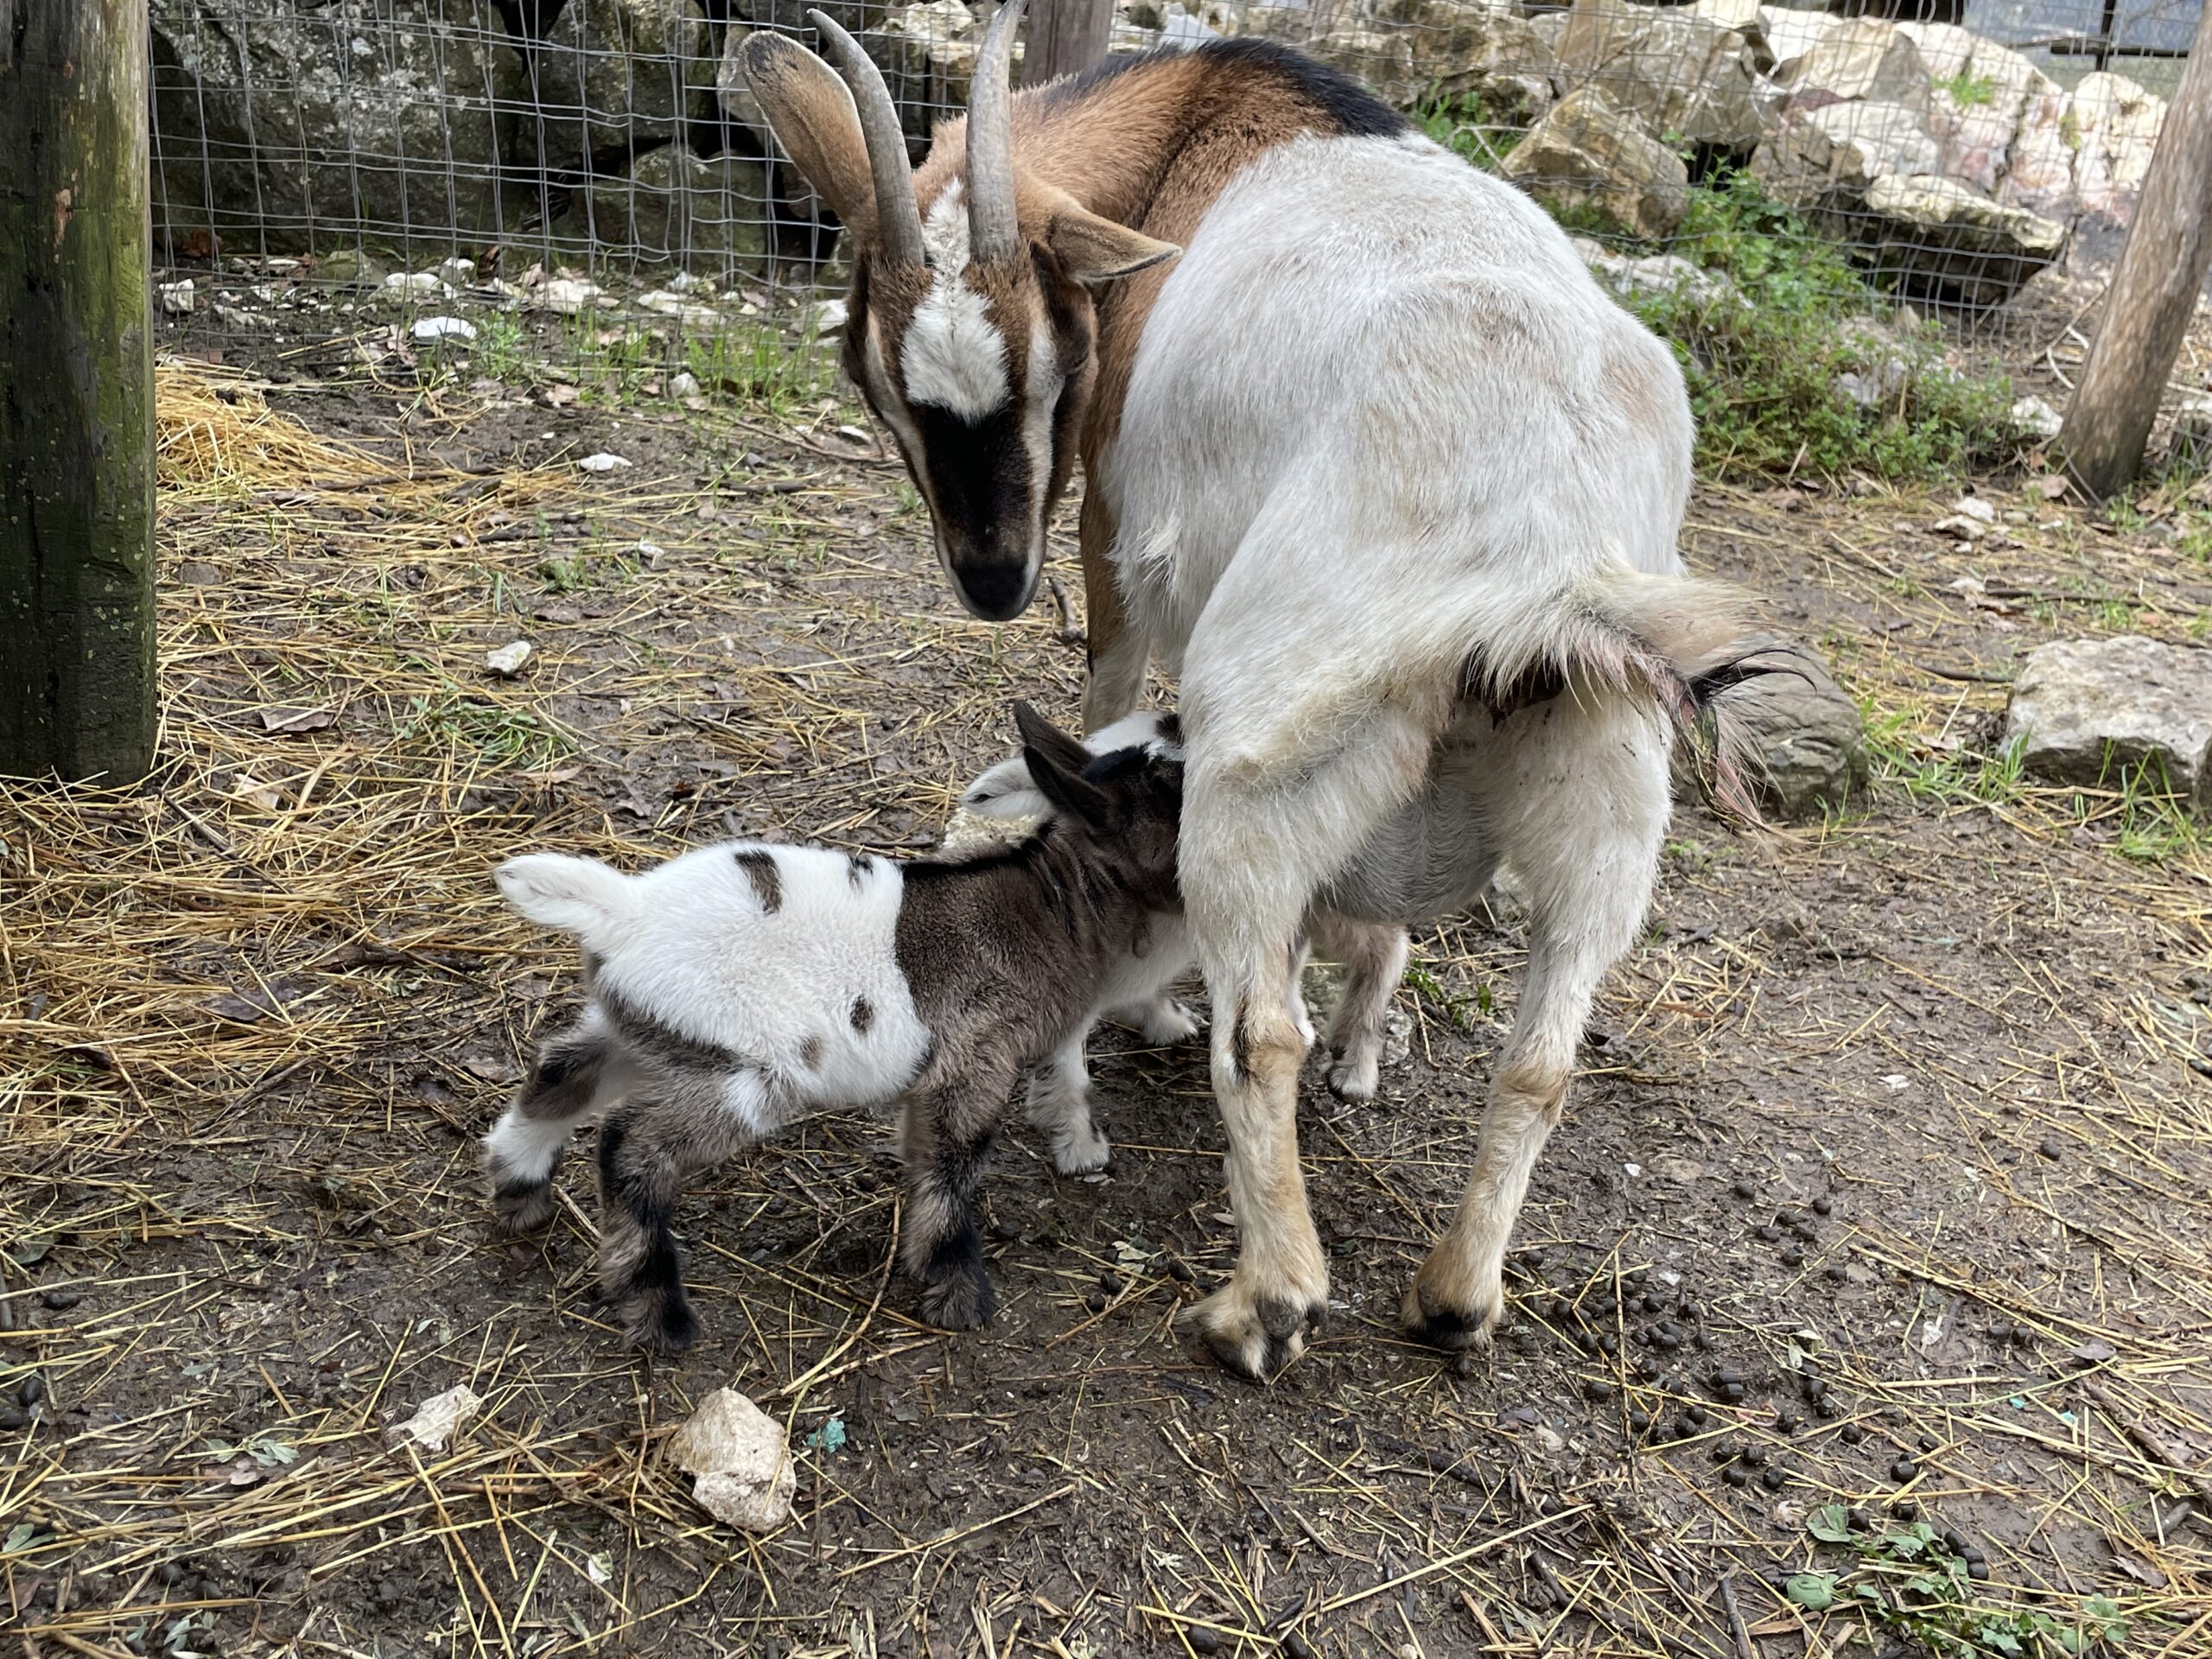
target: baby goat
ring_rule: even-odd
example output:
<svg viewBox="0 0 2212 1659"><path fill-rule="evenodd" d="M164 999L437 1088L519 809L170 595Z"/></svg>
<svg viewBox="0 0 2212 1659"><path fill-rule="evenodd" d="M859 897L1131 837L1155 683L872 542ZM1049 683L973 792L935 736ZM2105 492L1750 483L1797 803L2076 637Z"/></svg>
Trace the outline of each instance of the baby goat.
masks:
<svg viewBox="0 0 2212 1659"><path fill-rule="evenodd" d="M739 843L696 849L634 877L585 859L539 854L512 860L496 875L505 899L530 919L576 934L583 948L587 1004L579 1022L548 1042L518 1096L485 1140L499 1221L509 1231L534 1228L550 1217L552 1173L572 1131L598 1115L602 1287L639 1344L680 1351L696 1336L671 1226L683 1179L814 1109L899 1102L906 1194L902 1261L921 1284L923 1316L948 1329L982 1324L994 1305L973 1211L982 1164L1014 1084L1025 1065L1043 1065L1028 1103L1064 1173L1103 1166L1107 1146L1090 1124L1082 1042L1103 1010L1156 1000L1187 964L1175 880L1183 760L1173 716L1153 720L1145 741L1097 756L1017 702L1027 773L1052 815L1021 842L976 857L900 861L823 849Z"/></svg>

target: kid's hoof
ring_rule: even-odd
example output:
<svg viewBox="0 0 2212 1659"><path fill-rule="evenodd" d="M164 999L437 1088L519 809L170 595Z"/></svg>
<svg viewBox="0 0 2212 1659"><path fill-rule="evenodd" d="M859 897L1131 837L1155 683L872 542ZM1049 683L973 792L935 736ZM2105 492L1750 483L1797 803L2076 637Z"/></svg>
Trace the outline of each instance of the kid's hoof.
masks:
<svg viewBox="0 0 2212 1659"><path fill-rule="evenodd" d="M684 1352L696 1342L700 1323L688 1303L680 1303L653 1312L642 1313L634 1316L627 1327L631 1342L642 1351L670 1357Z"/></svg>
<svg viewBox="0 0 2212 1659"><path fill-rule="evenodd" d="M556 1205L550 1180L543 1182L504 1184L494 1188L493 1201L495 1230L505 1236L538 1230L550 1222Z"/></svg>
<svg viewBox="0 0 2212 1659"><path fill-rule="evenodd" d="M1379 1067L1372 1055L1348 1057L1338 1055L1327 1071L1327 1085L1332 1096L1349 1103L1363 1103L1374 1099L1379 1083Z"/></svg>
<svg viewBox="0 0 2212 1659"><path fill-rule="evenodd" d="M995 1299L991 1281L979 1266L974 1272L953 1275L931 1282L922 1288L920 1312L925 1321L936 1328L957 1331L977 1329L988 1323L995 1311Z"/></svg>

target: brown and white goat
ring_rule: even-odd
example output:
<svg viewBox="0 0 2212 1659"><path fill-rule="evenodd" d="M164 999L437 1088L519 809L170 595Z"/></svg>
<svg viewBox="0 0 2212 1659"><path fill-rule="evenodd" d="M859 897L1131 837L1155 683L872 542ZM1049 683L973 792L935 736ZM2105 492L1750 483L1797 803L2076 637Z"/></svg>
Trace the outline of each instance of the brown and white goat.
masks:
<svg viewBox="0 0 2212 1659"><path fill-rule="evenodd" d="M1502 1309L1502 1257L1539 1152L1562 1111L1579 1038L1600 978L1630 943L1649 902L1669 806L1670 745L1742 671L1724 663L1738 626L1726 596L1685 577L1675 547L1690 485L1691 414L1674 356L1599 289L1560 229L1525 195L1464 165L1352 82L1282 48L1242 40L1126 60L1014 97L1007 73L1020 0L995 17L976 65L970 108L912 172L882 79L842 29L813 15L845 78L785 37L753 35L741 61L779 140L849 227L854 270L845 365L896 441L931 512L938 554L963 603L988 620L1014 615L1033 594L1047 517L1080 457L1088 480L1079 525L1093 658L1084 717L1095 729L1135 705L1152 654L1179 675L1189 774L1179 875L1212 1006L1213 1071L1242 1253L1229 1283L1195 1310L1199 1329L1226 1363L1257 1375L1289 1363L1326 1306L1327 1270L1306 1204L1294 1110L1306 1039L1294 997L1300 937L1329 938L1386 995L1404 963L1406 924L1463 906L1508 862L1531 895L1529 967L1513 1033L1498 1066L1465 1198L1404 1299L1407 1325L1446 1347L1483 1341ZM1373 1090L1373 1067L1340 1061L1332 1083L1354 1096ZM1331 1039L1355 1054L1368 1041L1357 1006Z"/></svg>
<svg viewBox="0 0 2212 1659"><path fill-rule="evenodd" d="M1096 754L1017 703L1025 769L1051 814L1033 835L980 857L906 861L749 842L699 849L631 877L592 860L539 853L509 861L496 874L503 895L527 918L576 935L584 950L586 1004L579 1021L546 1043L516 1099L485 1139L497 1217L507 1231L541 1226L553 1213L552 1175L574 1130L598 1119L602 1287L640 1344L677 1351L696 1334L671 1228L682 1180L813 1110L899 1103L907 1195L900 1249L929 1320L955 1329L982 1323L993 1302L974 1216L983 1161L1017 1077L1036 1065L1028 1105L1064 1173L1103 1167L1108 1148L1090 1123L1083 1042L1104 1011L1156 997L1189 963L1174 886L1182 766L1172 715L1111 753Z"/></svg>

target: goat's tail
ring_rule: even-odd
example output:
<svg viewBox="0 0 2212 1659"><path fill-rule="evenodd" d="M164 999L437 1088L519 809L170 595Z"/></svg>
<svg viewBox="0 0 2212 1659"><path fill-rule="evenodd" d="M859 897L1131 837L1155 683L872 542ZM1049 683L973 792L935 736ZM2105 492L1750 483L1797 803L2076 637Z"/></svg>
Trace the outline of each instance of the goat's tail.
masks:
<svg viewBox="0 0 2212 1659"><path fill-rule="evenodd" d="M494 878L507 903L531 920L576 935L588 944L603 939L609 929L634 914L634 885L632 879L594 860L555 854L537 854L516 857L500 867Z"/></svg>
<svg viewBox="0 0 2212 1659"><path fill-rule="evenodd" d="M1555 601L1534 628L1521 633L1517 664L1485 656L1481 691L1499 709L1512 707L1512 684L1555 677L1579 678L1652 704L1678 734L1688 739L1713 800L1748 823L1759 821L1748 769L1745 735L1725 694L1767 673L1804 674L1786 662L1787 648L1770 643L1746 647L1751 624L1750 598L1725 584L1686 576L1655 575L1618 565L1594 571Z"/></svg>

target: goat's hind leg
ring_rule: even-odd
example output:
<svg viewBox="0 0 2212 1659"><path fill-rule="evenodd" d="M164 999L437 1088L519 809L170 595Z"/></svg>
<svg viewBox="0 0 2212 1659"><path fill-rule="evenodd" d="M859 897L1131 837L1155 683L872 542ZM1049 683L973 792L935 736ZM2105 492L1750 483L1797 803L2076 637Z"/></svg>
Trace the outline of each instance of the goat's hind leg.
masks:
<svg viewBox="0 0 2212 1659"><path fill-rule="evenodd" d="M1026 1112L1029 1122L1045 1132L1055 1169L1063 1175L1091 1174L1108 1166L1111 1146L1093 1121L1085 1047L1090 1027L1085 1026L1033 1070L1028 1087Z"/></svg>
<svg viewBox="0 0 2212 1659"><path fill-rule="evenodd" d="M496 1226L508 1234L535 1230L550 1219L554 1207L552 1177L574 1130L588 1118L600 1102L612 1045L595 1007L591 1007L576 1025L547 1042L540 1050L529 1077L484 1141L484 1167L490 1180Z"/></svg>
<svg viewBox="0 0 2212 1659"><path fill-rule="evenodd" d="M908 1272L921 1286L920 1310L925 1319L941 1329L971 1329L987 1323L995 1310L995 1294L982 1259L981 1230L975 1213L982 1176L1014 1077L1014 1068L990 1065L970 1075L925 1077L908 1094L901 1107L900 1144L907 1168L900 1255Z"/></svg>
<svg viewBox="0 0 2212 1659"><path fill-rule="evenodd" d="M1320 955L1344 965L1344 977L1338 1000L1331 1014L1326 1040L1331 1060L1326 1080L1332 1093L1343 1101L1367 1101L1376 1095L1387 1033L1387 1016L1393 996L1404 976L1410 941L1403 926L1360 922L1318 908L1312 917L1314 945Z"/></svg>
<svg viewBox="0 0 2212 1659"><path fill-rule="evenodd" d="M1484 819L1497 829L1503 857L1525 882L1531 903L1529 962L1517 1012L1483 1116L1474 1171L1450 1228L1421 1267L1402 1306L1402 1321L1418 1337L1450 1350L1486 1342L1503 1309L1503 1261L1535 1164L1562 1113L1578 1045L1602 977L1632 944L1649 903L1669 810L1668 748L1640 711L1609 699L1578 707L1573 695L1515 715L1503 730L1498 764L1483 785Z"/></svg>
<svg viewBox="0 0 2212 1659"><path fill-rule="evenodd" d="M728 1096L747 1084L741 1077L722 1090L694 1079L628 1100L611 1109L599 1129L601 1270L601 1292L620 1314L628 1339L642 1348L666 1353L682 1352L695 1341L699 1325L684 1287L672 1220L686 1173L714 1165L753 1139L750 1126L772 1118L724 1109Z"/></svg>

